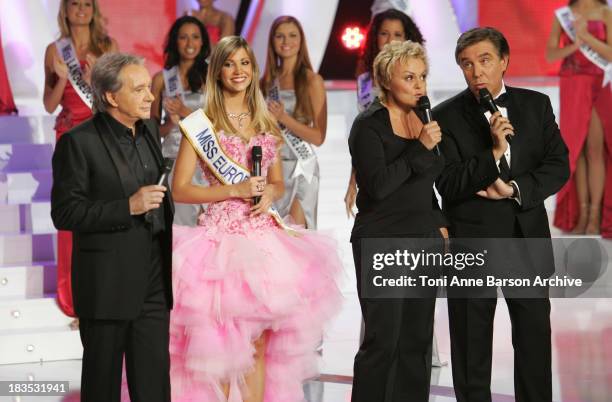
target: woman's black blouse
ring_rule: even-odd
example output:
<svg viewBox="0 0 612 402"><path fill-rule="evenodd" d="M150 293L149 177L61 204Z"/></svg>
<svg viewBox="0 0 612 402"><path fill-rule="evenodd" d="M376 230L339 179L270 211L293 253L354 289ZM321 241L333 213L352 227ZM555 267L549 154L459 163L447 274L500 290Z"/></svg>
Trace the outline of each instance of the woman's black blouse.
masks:
<svg viewBox="0 0 612 402"><path fill-rule="evenodd" d="M356 202L359 211L356 217L350 240L366 237L389 237L406 236L423 237L431 234L447 224L439 208L433 188L434 182L444 167L444 159L430 151L417 139L406 139L393 133L388 111L377 99L355 119L349 137L349 147L352 159L352 165L356 171L356 180L359 189Z"/></svg>

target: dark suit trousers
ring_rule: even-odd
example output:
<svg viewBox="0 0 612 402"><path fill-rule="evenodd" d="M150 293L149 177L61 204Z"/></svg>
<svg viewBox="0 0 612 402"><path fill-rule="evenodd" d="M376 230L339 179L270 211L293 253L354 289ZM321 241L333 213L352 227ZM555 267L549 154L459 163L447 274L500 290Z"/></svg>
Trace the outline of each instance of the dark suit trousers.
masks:
<svg viewBox="0 0 612 402"><path fill-rule="evenodd" d="M435 305L435 289L429 299L366 299L361 297L361 251L360 240L354 240L353 245L353 253L356 270L359 297L365 326L365 335L354 362L354 375L351 402L381 402L385 401L402 402L427 402L429 398L432 359L431 354Z"/></svg>
<svg viewBox="0 0 612 402"><path fill-rule="evenodd" d="M80 319L80 334L84 350L82 363L81 402L120 402L123 357L125 357L127 379L131 402L170 402L169 355L169 312L167 308L162 277L162 263L159 244L157 240L153 246L149 287L142 311L139 316L132 320L120 320Z"/></svg>
<svg viewBox="0 0 612 402"><path fill-rule="evenodd" d="M452 299L448 301L453 381L457 402L492 402L490 386L491 382L493 325L497 299ZM549 298L531 299L506 298L512 326L512 342L514 349L514 372L515 394L516 402L552 402L551 348L550 303Z"/></svg>

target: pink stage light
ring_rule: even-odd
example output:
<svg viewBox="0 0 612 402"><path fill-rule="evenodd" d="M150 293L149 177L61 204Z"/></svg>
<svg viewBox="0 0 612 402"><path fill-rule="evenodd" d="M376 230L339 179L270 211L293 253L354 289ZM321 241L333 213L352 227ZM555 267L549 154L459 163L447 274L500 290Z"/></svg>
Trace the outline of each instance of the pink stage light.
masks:
<svg viewBox="0 0 612 402"><path fill-rule="evenodd" d="M362 45L365 39L365 34L362 32L362 28L358 26L348 26L343 30L341 38L343 44L346 49L353 50L361 48Z"/></svg>

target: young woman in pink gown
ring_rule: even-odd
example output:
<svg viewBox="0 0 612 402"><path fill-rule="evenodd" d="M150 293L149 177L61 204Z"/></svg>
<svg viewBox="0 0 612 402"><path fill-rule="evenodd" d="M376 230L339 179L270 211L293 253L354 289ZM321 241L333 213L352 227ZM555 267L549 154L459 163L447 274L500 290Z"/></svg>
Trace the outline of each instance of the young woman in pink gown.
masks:
<svg viewBox="0 0 612 402"><path fill-rule="evenodd" d="M179 149L173 185L173 198L179 203L209 203L209 207L199 218L199 226L194 228L175 226L173 253L173 286L175 299L170 328L171 374L173 401L231 401L302 402L302 381L316 374L316 348L323 336L323 327L340 307L341 299L335 280L342 269L333 240L309 230L284 230L266 211L284 191L279 151L282 139L277 125L267 108L258 86L259 72L253 53L243 38L231 36L221 39L211 57L206 84L206 114L215 130L220 147L229 159L250 171L252 146L262 147L262 174L236 184L222 184L212 166L201 159L190 141L184 136ZM209 188L191 184L196 165L202 166ZM183 134L187 133L185 122L204 111L198 109L182 123ZM254 207L252 199L262 197Z"/></svg>
<svg viewBox="0 0 612 402"><path fill-rule="evenodd" d="M89 76L96 59L104 53L118 50L117 43L107 35L103 22L103 18L97 0L61 0L58 16L58 22L60 30L60 39L69 38L73 45L85 80L89 85ZM92 110L82 99L68 79L68 67L60 55L55 41L47 46L45 56L45 85L43 97L44 108L47 112L52 113L61 105L62 109L56 120L56 141L62 135L73 127L88 119L92 116ZM74 316L71 287L72 233L67 231L58 231L57 273L57 297L58 303L63 312L70 316Z"/></svg>
<svg viewBox="0 0 612 402"><path fill-rule="evenodd" d="M573 24L578 39L574 42L563 30L557 18L555 18L547 46L547 59L551 61L563 59L560 74L560 127L563 138L569 149L571 178L557 195L554 224L561 229L576 234L600 234L604 237L612 237L612 143L612 88L610 84L603 86L604 71L587 59L578 47L584 42L607 60L612 62L612 13L605 0L571 0L568 5L576 19Z"/></svg>

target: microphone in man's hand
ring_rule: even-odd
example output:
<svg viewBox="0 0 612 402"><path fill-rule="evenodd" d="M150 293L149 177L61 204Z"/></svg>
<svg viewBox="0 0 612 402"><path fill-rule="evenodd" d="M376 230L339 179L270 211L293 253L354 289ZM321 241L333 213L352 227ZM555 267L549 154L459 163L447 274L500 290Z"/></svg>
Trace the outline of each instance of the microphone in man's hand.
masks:
<svg viewBox="0 0 612 402"><path fill-rule="evenodd" d="M262 147L260 146L252 146L252 169L251 174L254 178L256 176L261 176ZM255 205L259 203L261 199L260 195L253 197L253 202Z"/></svg>
<svg viewBox="0 0 612 402"><path fill-rule="evenodd" d="M480 96L479 102L486 110L493 114L499 111L490 92L487 88L481 88L479 91L479 98ZM512 141L512 137L509 133L506 137L506 140L510 145Z"/></svg>
<svg viewBox="0 0 612 402"><path fill-rule="evenodd" d="M174 159L168 158L164 158L161 174L157 183L157 185L164 185L163 183L165 182L173 167L174 161Z"/></svg>
<svg viewBox="0 0 612 402"><path fill-rule="evenodd" d="M166 182L167 178L171 171L173 167L174 163L174 159L168 158L164 158L160 176L158 180L157 185L162 186ZM145 219L147 222L151 222L151 218L152 210L150 210L145 213Z"/></svg>
<svg viewBox="0 0 612 402"><path fill-rule="evenodd" d="M418 100L417 105L418 109L422 111L425 117L425 123L427 124L433 121L431 110L431 105L428 97L426 96L421 96ZM440 155L440 151L438 145L439 144L436 144L434 150L435 154L439 156Z"/></svg>

